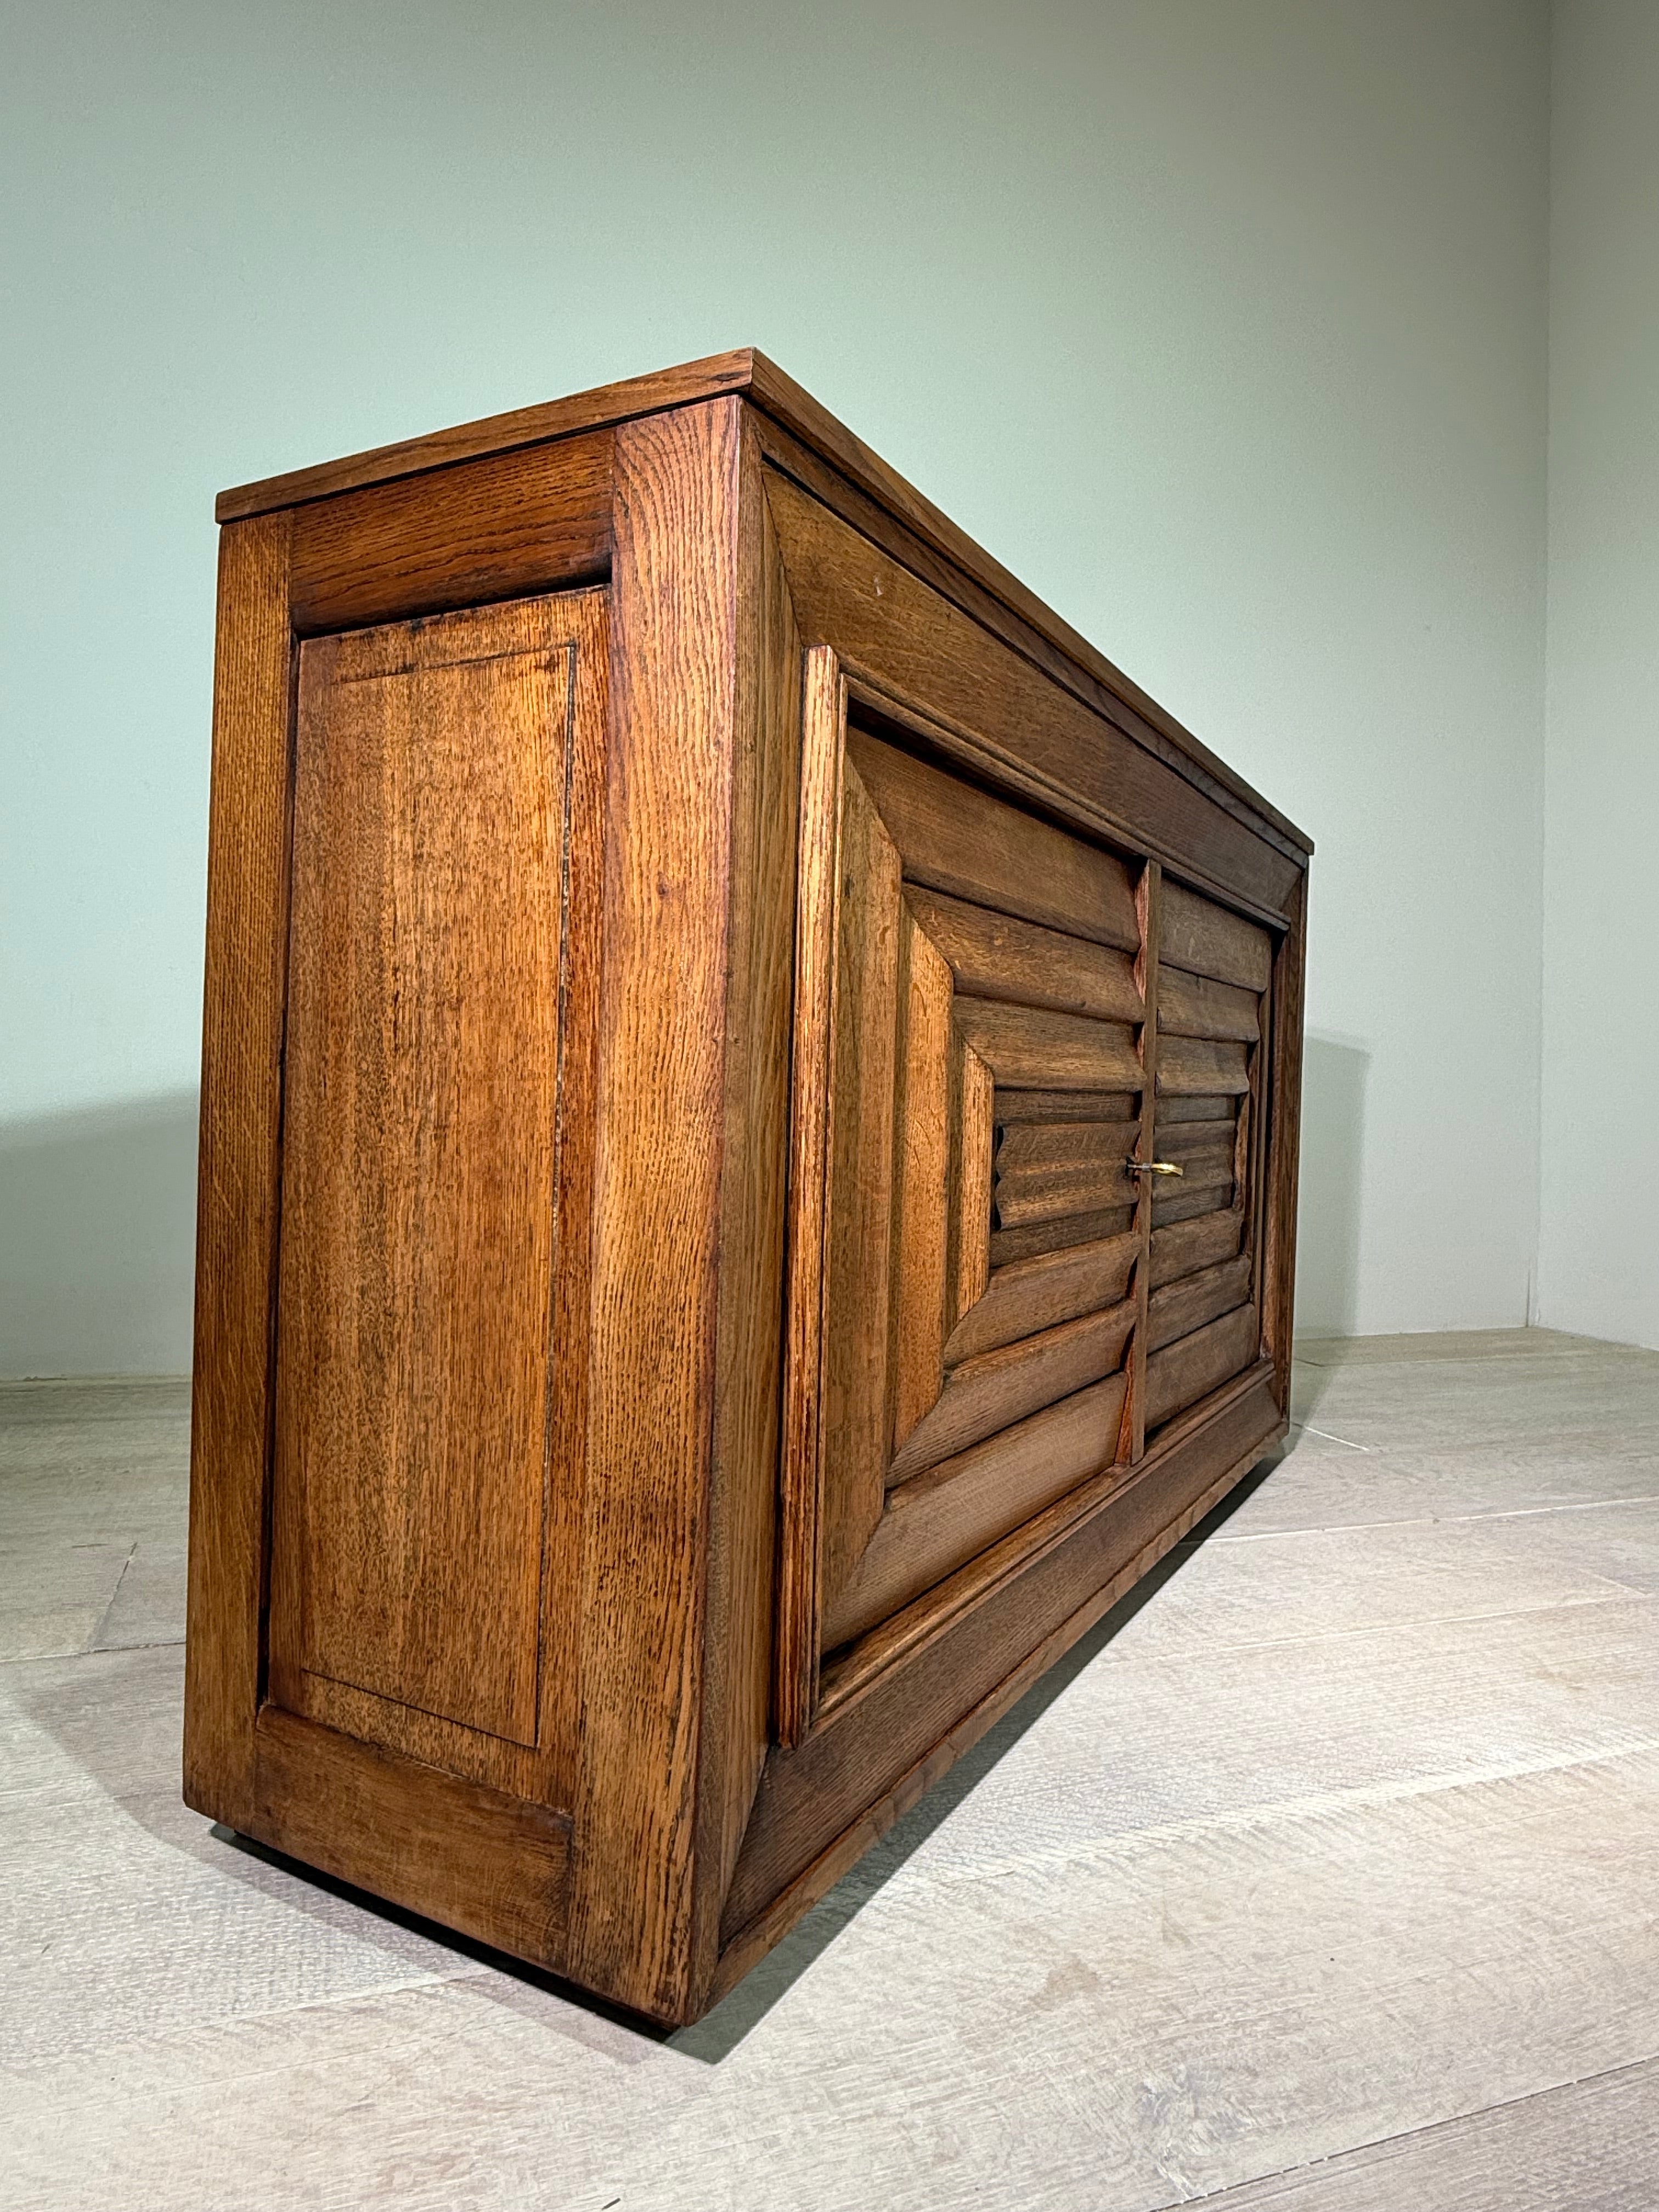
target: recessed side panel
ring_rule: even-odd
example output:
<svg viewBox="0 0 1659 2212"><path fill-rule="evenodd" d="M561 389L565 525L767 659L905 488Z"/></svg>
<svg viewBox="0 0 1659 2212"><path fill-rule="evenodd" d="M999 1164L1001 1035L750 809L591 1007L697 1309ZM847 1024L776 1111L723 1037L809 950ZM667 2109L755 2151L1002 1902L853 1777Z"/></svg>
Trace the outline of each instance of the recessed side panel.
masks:
<svg viewBox="0 0 1659 2212"><path fill-rule="evenodd" d="M589 595L526 602L309 641L301 647L296 734L277 1356L270 1692L281 1703L315 1676L522 1746L536 1743L552 1352L561 999L578 605Z"/></svg>

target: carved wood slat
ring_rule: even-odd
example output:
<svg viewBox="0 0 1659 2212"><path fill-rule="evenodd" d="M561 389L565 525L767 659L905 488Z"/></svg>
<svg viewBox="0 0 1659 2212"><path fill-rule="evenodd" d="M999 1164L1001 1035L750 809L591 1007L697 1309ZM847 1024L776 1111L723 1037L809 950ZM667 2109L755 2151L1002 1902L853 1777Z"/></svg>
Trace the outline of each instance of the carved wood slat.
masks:
<svg viewBox="0 0 1659 2212"><path fill-rule="evenodd" d="M1153 1291L1149 1303L1149 1352L1156 1352L1249 1300L1252 1266L1249 1254L1243 1255L1180 1279Z"/></svg>
<svg viewBox="0 0 1659 2212"><path fill-rule="evenodd" d="M1177 882L1165 884L1161 914L1160 958L1179 970L1255 994L1267 990L1271 973L1273 943L1266 930Z"/></svg>
<svg viewBox="0 0 1659 2212"><path fill-rule="evenodd" d="M1168 963L1160 963L1158 1026L1163 1036L1256 1042L1260 1035L1258 994L1189 974Z"/></svg>
<svg viewBox="0 0 1659 2212"><path fill-rule="evenodd" d="M997 1431L1115 1370L1121 1360L1134 1317L1132 1305L1121 1304L1105 1311L1089 1313L997 1349L969 1358L953 1366L924 1418L900 1443L889 1467L889 1489Z"/></svg>
<svg viewBox="0 0 1659 2212"><path fill-rule="evenodd" d="M1239 1308L1152 1355L1148 1362L1147 1416L1149 1428L1154 1429L1176 1413L1199 1401L1249 1364L1256 1356L1260 1337L1259 1318L1254 1304Z"/></svg>
<svg viewBox="0 0 1659 2212"><path fill-rule="evenodd" d="M994 1230L990 1240L990 1259L994 1271L1042 1255L1092 1242L1114 1238L1132 1230L1136 1218L1136 1205L1133 1203L1081 1212L1012 1228Z"/></svg>
<svg viewBox="0 0 1659 2212"><path fill-rule="evenodd" d="M991 1068L959 1034L952 1036L951 1282L954 1289L951 1321L955 1327L986 1297L991 1279L992 1244L985 1229L992 1212L995 1121L995 1087Z"/></svg>
<svg viewBox="0 0 1659 2212"><path fill-rule="evenodd" d="M842 781L830 1115L825 1458L820 1547L820 1606L832 1608L881 1516L890 1435L891 1268L902 908L899 852L848 759Z"/></svg>
<svg viewBox="0 0 1659 2212"><path fill-rule="evenodd" d="M1151 1248L1150 1281L1154 1289L1237 1253L1244 1231L1244 1210L1230 1206L1153 1232Z"/></svg>
<svg viewBox="0 0 1659 2212"><path fill-rule="evenodd" d="M1127 1169L1134 1150L1134 1124L1103 1122L1016 1126L1004 1132L996 1154L995 1204L999 1225L1007 1227L1043 1221L1121 1202L1129 1188ZM1051 1142L1022 1142L1021 1139L1050 1139Z"/></svg>
<svg viewBox="0 0 1659 2212"><path fill-rule="evenodd" d="M904 851L912 882L1070 935L1133 952L1139 943L1129 874L1121 862L1085 842L854 727L848 732L848 752L894 838Z"/></svg>
<svg viewBox="0 0 1659 2212"><path fill-rule="evenodd" d="M1158 1085L1163 1096L1204 1096L1244 1093L1249 1087L1248 1052L1243 1042L1217 1042L1183 1036L1170 1036L1160 1048Z"/></svg>
<svg viewBox="0 0 1659 2212"><path fill-rule="evenodd" d="M996 1116L999 1127L1010 1127L1030 1123L1097 1121L1139 1123L1139 1068L1133 1089L1118 1091L1079 1091L1003 1086L998 1090Z"/></svg>
<svg viewBox="0 0 1659 2212"><path fill-rule="evenodd" d="M892 1299L894 1395L893 1442L902 1446L940 1395L945 1339L953 1316L946 1311L950 1286L951 1016L953 980L950 966L914 913L907 910L902 921L903 1046L896 1102L900 1153L896 1278Z"/></svg>
<svg viewBox="0 0 1659 2212"><path fill-rule="evenodd" d="M1044 1328L1117 1304L1124 1296L1140 1249L1139 1238L1129 1233L1042 1253L1000 1267L988 1279L984 1295L960 1318L945 1347L947 1359L957 1362L1034 1334Z"/></svg>
<svg viewBox="0 0 1659 2212"><path fill-rule="evenodd" d="M824 1625L826 1649L843 1644L888 1618L951 1571L1110 1462L1121 1421L1127 1377L1120 1372L1030 1416L897 1488L851 1584L840 1595Z"/></svg>
<svg viewBox="0 0 1659 2212"><path fill-rule="evenodd" d="M906 893L911 909L948 963L963 994L1134 1024L1143 1019L1144 1009L1129 954L917 887Z"/></svg>

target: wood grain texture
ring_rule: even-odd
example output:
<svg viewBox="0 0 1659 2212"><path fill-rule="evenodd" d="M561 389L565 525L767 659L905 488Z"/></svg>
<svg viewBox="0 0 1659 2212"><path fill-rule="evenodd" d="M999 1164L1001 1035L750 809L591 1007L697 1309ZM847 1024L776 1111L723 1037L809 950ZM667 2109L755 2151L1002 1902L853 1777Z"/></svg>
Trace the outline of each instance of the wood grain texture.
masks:
<svg viewBox="0 0 1659 2212"><path fill-rule="evenodd" d="M998 1226L1005 1228L1124 1203L1133 1188L1126 1173L1138 1139L1133 1122L1093 1122L1015 1125L1006 1130L997 1151L994 1194Z"/></svg>
<svg viewBox="0 0 1659 2212"><path fill-rule="evenodd" d="M727 1900L722 1935L727 1944L775 1904L767 1925L773 1942L811 1902L836 1862L825 1859L817 1875L793 1887L859 1819L923 1771L921 1789L939 1776L997 1711L1000 1685L1011 1701L1058 1654L1048 1638L1079 1633L1245 1472L1284 1429L1267 1370L1250 1376L1189 1422L1173 1423L1136 1469L1107 1468L915 1605L824 1672L821 1725L796 1751L771 1754Z"/></svg>
<svg viewBox="0 0 1659 2212"><path fill-rule="evenodd" d="M955 1364L1075 1317L1118 1304L1124 1297L1140 1248L1139 1238L1130 1233L1044 1253L1001 1267L991 1274L981 1298L964 1311L946 1344L946 1358Z"/></svg>
<svg viewBox="0 0 1659 2212"><path fill-rule="evenodd" d="M298 1667L523 1745L536 1742L553 1288L555 1154L574 655L605 655L604 596L580 595L356 632L303 647L299 684L279 1322L273 1666ZM493 1592L488 1608L476 1604L475 1575Z"/></svg>
<svg viewBox="0 0 1659 2212"><path fill-rule="evenodd" d="M1158 1351L1249 1300L1252 1275L1250 1255L1243 1254L1161 1287L1150 1297L1148 1351Z"/></svg>
<svg viewBox="0 0 1659 2212"><path fill-rule="evenodd" d="M294 516L290 611L294 627L302 634L343 629L604 580L610 561L615 435L606 429L532 453L480 460L423 477L329 499L301 507Z"/></svg>
<svg viewBox="0 0 1659 2212"><path fill-rule="evenodd" d="M257 1731L257 1800L249 1831L268 1843L338 1877L533 1963L557 1968L563 1959L568 1908L571 1823L568 1816L394 1756L269 1705L260 1713Z"/></svg>
<svg viewBox="0 0 1659 2212"><path fill-rule="evenodd" d="M1307 2166L1243 2182L1211 2195L1212 2212L1396 2212L1404 2206L1447 2206L1468 2212L1642 2212L1659 2185L1659 2061L1650 2059L1616 2066L1422 2126L1403 2128Z"/></svg>
<svg viewBox="0 0 1659 2212"><path fill-rule="evenodd" d="M958 1030L991 1069L997 1085L1086 1091L1139 1088L1141 1073L1130 1027L1048 1011L959 996L955 1007Z"/></svg>
<svg viewBox="0 0 1659 2212"><path fill-rule="evenodd" d="M1245 1221L1243 1209L1229 1206L1152 1232L1149 1279L1153 1289L1237 1254L1244 1234Z"/></svg>
<svg viewBox="0 0 1659 2212"><path fill-rule="evenodd" d="M951 1322L952 1117L952 978L950 966L914 913L907 909L901 926L902 1036L897 1115L899 1133L898 1196L893 1290L893 1442L901 1446L940 1395L945 1339ZM981 1224L982 1238L988 1246L988 1225Z"/></svg>
<svg viewBox="0 0 1659 2212"><path fill-rule="evenodd" d="M1232 1110L1213 1120L1167 1122L1160 1104L1155 1125L1158 1157L1182 1165L1188 1182L1203 1179L1216 1169L1224 1170L1220 1179L1231 1181L1234 1174L1240 1121L1249 1102L1242 1098L1229 1098L1225 1104Z"/></svg>
<svg viewBox="0 0 1659 2212"><path fill-rule="evenodd" d="M1160 1145L1160 1157L1182 1168L1182 1176L1160 1184L1158 1203L1165 1194L1170 1199L1188 1199L1204 1194L1211 1206L1227 1203L1226 1198L1209 1195L1216 1191L1231 1192L1236 1178L1237 1134L1235 1125L1188 1125L1201 1129L1218 1127L1223 1133L1219 1141L1206 1145Z"/></svg>
<svg viewBox="0 0 1659 2212"><path fill-rule="evenodd" d="M1119 1236L1130 1229L1135 1218L1136 1206L1130 1205L1077 1213L993 1233L989 1242L989 1255L994 1271L1037 1256Z"/></svg>
<svg viewBox="0 0 1659 2212"><path fill-rule="evenodd" d="M1054 1121L1071 1123L1082 1120L1139 1122L1139 1063L1133 1091L1082 1092L1073 1090L1007 1087L1000 1088L996 1099L996 1117L1000 1127Z"/></svg>
<svg viewBox="0 0 1659 2212"><path fill-rule="evenodd" d="M1270 915L1279 915L1299 872L1299 860L1251 830L1165 762L1145 751L1117 727L1054 684L987 630L787 480L777 478L770 492L793 598L806 630L836 646L854 698L932 739L941 752L1090 836L1158 853Z"/></svg>
<svg viewBox="0 0 1659 2212"><path fill-rule="evenodd" d="M1232 1127L1238 1110L1238 1095L1225 1093L1212 1097L1163 1097L1158 1101L1157 1124L1163 1139L1167 1139L1175 1127L1192 1122L1222 1122Z"/></svg>
<svg viewBox="0 0 1659 2212"><path fill-rule="evenodd" d="M1161 1184L1153 1201L1153 1233L1233 1205L1246 1216L1246 1243L1249 1242L1249 1210L1243 1202L1243 1195L1234 1181L1230 1163L1212 1170L1192 1188L1179 1182Z"/></svg>
<svg viewBox="0 0 1659 2212"><path fill-rule="evenodd" d="M1159 1055L1158 1086L1161 1096L1210 1096L1229 1092L1243 1093L1250 1088L1247 1048L1240 1042L1219 1042L1176 1035L1162 1042Z"/></svg>
<svg viewBox="0 0 1659 2212"><path fill-rule="evenodd" d="M986 1062L958 1036L953 1039L952 1111L955 1116L955 1140L951 1173L953 1323L961 1320L986 1294L991 1276L991 1223L995 1132L995 1081Z"/></svg>
<svg viewBox="0 0 1659 2212"><path fill-rule="evenodd" d="M891 1290L901 906L899 855L848 757L843 767L840 836L831 1105L824 1468L820 1544L820 1611L831 1610L880 1517L890 1432Z"/></svg>
<svg viewBox="0 0 1659 2212"><path fill-rule="evenodd" d="M845 692L833 652L817 647L805 655L802 687L794 1001L791 1073L790 1204L781 1493L782 1518L778 1581L778 1671L775 1720L779 1742L793 1745L808 1725L816 1693L818 1647L819 1531L823 1490L824 1412L827 1395L830 1122L840 808Z"/></svg>
<svg viewBox="0 0 1659 2212"><path fill-rule="evenodd" d="M1133 1306L1121 1303L1108 1310L1076 1317L1011 1344L967 1358L952 1367L927 1413L894 1453L888 1476L890 1489L1111 1372L1119 1365L1134 1316Z"/></svg>
<svg viewBox="0 0 1659 2212"><path fill-rule="evenodd" d="M1127 1379L1119 1373L1079 1391L908 1482L896 1490L848 1589L839 1596L824 1623L826 1648L846 1642L886 1619L974 1555L1113 1460L1116 1449Z"/></svg>
<svg viewBox="0 0 1659 2212"><path fill-rule="evenodd" d="M1198 1187L1188 1188L1183 1182L1159 1185L1152 1200L1153 1231L1203 1216L1233 1201L1235 1195L1230 1156L1224 1171L1213 1174Z"/></svg>
<svg viewBox="0 0 1659 2212"><path fill-rule="evenodd" d="M1147 1422L1150 1429L1193 1405L1255 1360L1260 1340L1260 1318L1254 1304L1240 1308L1151 1356L1147 1365Z"/></svg>
<svg viewBox="0 0 1659 2212"><path fill-rule="evenodd" d="M765 500L758 456L744 421L738 450L734 725L720 1230L720 1282L714 1352L708 1573L702 1661L706 1709L696 1832L698 1908L694 1920L693 1990L705 1989L715 1966L719 1914L771 1737L787 1176L790 1140L790 1036L802 743L803 651Z"/></svg>
<svg viewBox="0 0 1659 2212"><path fill-rule="evenodd" d="M734 404L645 418L617 436L602 994L599 1012L586 1504L581 1619L581 1769L576 1798L569 1971L587 1985L655 2018L685 2016L698 1944L695 1812L704 1747L700 1729L715 1370L734 768L736 499L741 439Z"/></svg>
<svg viewBox="0 0 1659 2212"><path fill-rule="evenodd" d="M1258 994L1166 965L1162 969L1159 987L1160 1028L1164 1035L1255 1042L1260 1035Z"/></svg>
<svg viewBox="0 0 1659 2212"><path fill-rule="evenodd" d="M252 1813L254 1725L262 1668L261 1609L265 1581L269 1440L272 1413L270 1342L276 1252L283 1010L286 988L290 644L286 608L290 522L283 515L240 525L221 535L215 676L198 1219L184 1778L186 1802L210 1817L239 1826Z"/></svg>
<svg viewBox="0 0 1659 2212"><path fill-rule="evenodd" d="M527 980L489 1046L507 1062L550 1021L562 1060L548 1170L492 1133L466 1147L497 1164L489 1205L539 1179L552 1227L534 1314L498 1298L513 1375L471 1428L483 1443L441 1492L436 1521L456 1534L501 1449L526 1431L531 1338L553 1347L538 1523L482 1507L491 1601L441 1635L449 1706L519 1741L309 1672L292 1728L337 1721L363 1780L304 1741L270 1786L338 1832L300 1765L412 1818L431 1776L568 1823L558 1911L547 1917L542 1830L521 1824L494 1877L542 1932L499 1938L654 2020L685 2021L799 1909L826 1868L984 1725L984 1717L1283 1422L1264 1361L1213 1382L1215 1331L1281 1295L1261 1206L1279 1203L1285 963L1273 939L1299 908L1306 846L1098 661L1072 657L1006 579L768 365L745 355L321 471L281 487L291 547L270 632L339 656L328 635L404 619L505 621L525 594L610 574L609 725L572 766L573 808L602 819L602 866L570 856L559 981ZM514 826L443 908L447 927L507 924L550 871ZM261 1490L238 1616L252 1663L240 1737L246 1781L258 1695ZM1188 1188L1115 1188L1114 1164L1156 1141L1180 1155ZM373 848L343 797L322 809L342 858L324 889L341 899ZM1201 1387L1129 1462L1170 1358ZM294 1691L283 1575L272 1583L270 1686ZM490 803L489 780L453 772L456 836ZM416 1908L455 1915L441 1840ZM513 1095L472 1084L466 1111L514 1113ZM432 988L428 1000L464 1028L469 994ZM1164 862L1180 932L1158 945ZM374 1304L372 1269L323 1267ZM376 1081L373 1039L351 1047L355 1080ZM526 1257L507 1226L492 1242L492 1267ZM348 1195L371 1200L397 1143ZM398 1144L425 1141L418 1117L394 1115ZM349 1634L375 1645L373 1604Z"/></svg>
<svg viewBox="0 0 1659 2212"><path fill-rule="evenodd" d="M1127 1023L1139 1022L1144 1012L1130 958L1122 952L917 887L907 890L907 903L951 969L957 988L966 994Z"/></svg>
<svg viewBox="0 0 1659 2212"><path fill-rule="evenodd" d="M1133 901L1127 872L1116 859L854 726L848 731L848 753L900 853L907 878L921 885L1100 945L1133 949Z"/></svg>
<svg viewBox="0 0 1659 2212"><path fill-rule="evenodd" d="M1254 993L1267 989L1272 969L1272 940L1266 930L1173 881L1164 887L1161 943L1163 958L1176 969ZM1296 884L1287 885L1287 896L1295 893Z"/></svg>

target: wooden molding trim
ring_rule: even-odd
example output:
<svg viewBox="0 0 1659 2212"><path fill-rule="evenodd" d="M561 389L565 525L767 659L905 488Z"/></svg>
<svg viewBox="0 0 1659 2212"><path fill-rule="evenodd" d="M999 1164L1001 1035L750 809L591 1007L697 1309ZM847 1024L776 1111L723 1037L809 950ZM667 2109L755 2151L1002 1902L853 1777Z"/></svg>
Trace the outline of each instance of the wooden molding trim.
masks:
<svg viewBox="0 0 1659 2212"><path fill-rule="evenodd" d="M819 1534L823 1473L825 1333L826 1206L840 799L847 690L831 648L810 648L805 659L790 1137L791 1240L787 1260L786 1333L775 1733L786 1746L798 1742L810 1723L817 1689Z"/></svg>

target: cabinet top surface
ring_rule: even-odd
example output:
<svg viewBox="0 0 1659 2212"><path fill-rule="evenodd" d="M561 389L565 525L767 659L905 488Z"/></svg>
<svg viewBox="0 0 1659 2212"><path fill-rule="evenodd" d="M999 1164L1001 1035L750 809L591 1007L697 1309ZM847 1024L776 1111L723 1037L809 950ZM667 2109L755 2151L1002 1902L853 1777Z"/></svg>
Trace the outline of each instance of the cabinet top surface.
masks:
<svg viewBox="0 0 1659 2212"><path fill-rule="evenodd" d="M797 384L757 349L744 348L227 489L216 500L216 520L228 523L589 430L726 395L740 395L809 447L1171 740L1202 772L1225 786L1306 854L1313 842Z"/></svg>

